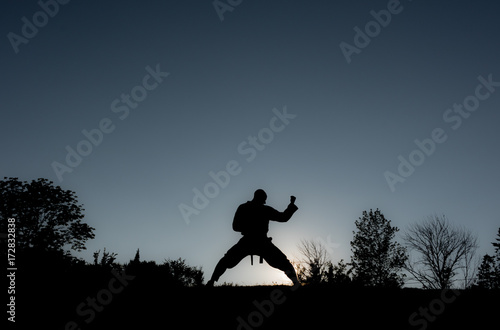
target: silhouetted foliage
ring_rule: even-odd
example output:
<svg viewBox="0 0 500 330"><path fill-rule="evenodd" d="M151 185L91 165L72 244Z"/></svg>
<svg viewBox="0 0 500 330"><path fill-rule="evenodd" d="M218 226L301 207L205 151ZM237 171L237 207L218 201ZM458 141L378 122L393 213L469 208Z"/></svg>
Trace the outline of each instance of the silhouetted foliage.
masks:
<svg viewBox="0 0 500 330"><path fill-rule="evenodd" d="M500 289L500 228L499 228L496 239L497 243L493 242L491 243L495 248L495 255L491 256L487 254L483 256L482 262L478 269L478 273L477 282L476 286L480 288L491 289Z"/></svg>
<svg viewBox="0 0 500 330"><path fill-rule="evenodd" d="M500 229L499 227L497 234L496 243L494 242L492 242L492 244L495 248L496 254L497 259L500 259Z"/></svg>
<svg viewBox="0 0 500 330"><path fill-rule="evenodd" d="M140 254L139 247L136 252L136 254L133 260L133 262L138 263L140 263Z"/></svg>
<svg viewBox="0 0 500 330"><path fill-rule="evenodd" d="M483 256L482 262L478 268L478 272L477 287L487 289L500 289L500 279L499 275L500 269L495 260L495 258L487 254Z"/></svg>
<svg viewBox="0 0 500 330"><path fill-rule="evenodd" d="M53 185L53 182L46 179L33 180L29 183L20 181L16 178L4 178L0 183L0 232L7 233L7 218L16 218L16 242L18 251L33 249L49 251L60 250L69 245L71 249L78 251L85 249L85 241L94 238L93 228L81 221L83 217L83 206L78 204L76 193Z"/></svg>
<svg viewBox="0 0 500 330"><path fill-rule="evenodd" d="M204 278L202 269L200 268L194 267L187 265L184 259L179 258L176 260L166 259L163 264L159 265L160 270L166 274L166 280L176 285L187 286L201 286Z"/></svg>
<svg viewBox="0 0 500 330"><path fill-rule="evenodd" d="M141 261L138 248L134 259L128 264L124 265L116 262L117 253L109 252L105 249L94 252L93 261L88 263L71 255L70 250L80 251L85 249L85 244L88 239L93 239L95 229L82 222L83 216L83 205L79 204L75 193L54 185L52 181L41 178L30 182L20 181L16 178L4 178L0 183L0 233L7 233L7 218L15 218L16 236L16 265L20 265L23 271L18 275L26 280L49 281L56 281L62 279L69 282L84 282L90 286L94 285L101 286L108 283L113 270L120 272L126 269L134 273L144 275L145 280L161 281L168 286L192 286L201 285L203 281L203 273L201 269L187 265L184 259L172 260L167 260L159 266L153 261ZM6 260L6 249L2 249L2 254Z"/></svg>
<svg viewBox="0 0 500 330"><path fill-rule="evenodd" d="M311 240L302 240L298 246L298 248L303 257L296 265L297 271L297 275L301 283L308 285L315 285L328 283L328 270L332 264L328 259L328 255L324 246L319 242Z"/></svg>
<svg viewBox="0 0 500 330"><path fill-rule="evenodd" d="M115 253L111 253L107 252L105 248L104 249L100 262L99 260L100 250L97 251L93 253L94 262L93 265L102 267L104 269L110 269L117 268L117 264L114 262L116 259L117 254Z"/></svg>
<svg viewBox="0 0 500 330"><path fill-rule="evenodd" d="M124 266L125 270L129 273L135 275L143 275L149 277L153 276L157 276L158 278L162 277L161 271L159 267L155 261L136 261L135 259L130 262Z"/></svg>
<svg viewBox="0 0 500 330"><path fill-rule="evenodd" d="M157 280L172 286L184 286L188 287L197 286L201 286L203 282L203 272L201 268L193 267L188 265L185 260L180 258L176 260L166 259L163 263L158 265L155 261L141 261L140 259L139 250L137 250L135 257L129 263L124 265L126 272L133 275L137 275L143 278L148 278L151 280Z"/></svg>
<svg viewBox="0 0 500 330"><path fill-rule="evenodd" d="M358 231L354 232L354 237L351 244L353 254L350 265L352 266L353 276L353 280L357 283L364 286L385 287L401 287L404 283L404 279L405 275L400 273L407 258L406 249L398 243L394 241L395 233L400 230L396 227L391 226L391 221L386 219L382 213L378 209L375 211L363 212L363 217L354 222Z"/></svg>
<svg viewBox="0 0 500 330"><path fill-rule="evenodd" d="M422 284L424 288L431 289L441 289L450 288L457 279L456 276L461 273L464 287L469 287L473 280L476 267L472 266L476 250L478 246L477 239L470 231L452 227L446 217L431 216L424 222L415 224L410 227L404 238L407 246L416 256L415 260L409 259L406 265L406 268L414 278Z"/></svg>
<svg viewBox="0 0 500 330"><path fill-rule="evenodd" d="M337 287L345 287L352 284L352 280L350 275L352 271L342 258L335 266L329 259L329 256L325 247L321 242L312 240L302 240L298 247L299 250L303 256L303 258L294 263L297 270L297 274L301 283L314 286L317 285L325 285Z"/></svg>
<svg viewBox="0 0 500 330"><path fill-rule="evenodd" d="M329 263L328 271L326 276L328 285L338 287L343 287L348 286L352 284L352 280L350 276L352 269L349 269L347 265L342 258L336 265Z"/></svg>
<svg viewBox="0 0 500 330"><path fill-rule="evenodd" d="M134 259L124 266L125 270L129 273L136 275L138 274L142 275L151 276L149 275L159 274L160 271L158 266L155 261L140 261L140 252L138 248L137 250Z"/></svg>

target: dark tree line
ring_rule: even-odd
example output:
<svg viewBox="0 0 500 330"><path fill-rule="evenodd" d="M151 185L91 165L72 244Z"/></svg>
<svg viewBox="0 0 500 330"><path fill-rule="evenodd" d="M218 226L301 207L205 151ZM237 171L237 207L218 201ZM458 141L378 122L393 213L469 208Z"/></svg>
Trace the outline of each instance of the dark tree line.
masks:
<svg viewBox="0 0 500 330"><path fill-rule="evenodd" d="M496 248L494 256L486 254L478 268L476 252L478 247L477 238L468 230L453 225L444 217L432 216L421 222L411 225L402 237L402 244L398 243L395 236L399 229L391 225L391 221L386 219L378 209L363 212L363 216L355 222L357 230L351 242L352 260L346 264L342 259L336 266L330 261L324 245L317 241L302 241L298 248L304 257L297 264L298 273L302 282L309 285L319 285L377 287L389 288L401 287L406 283L407 277L418 282L426 289L444 289L453 287L500 289L500 228L496 240L492 245Z"/></svg>
<svg viewBox="0 0 500 330"><path fill-rule="evenodd" d="M153 261L140 261L139 249L134 259L124 265L116 262L116 253L95 251L93 263L88 263L71 255L71 251L80 251L86 249L85 245L86 241L95 237L93 228L82 221L84 214L83 205L79 204L75 192L64 190L52 182L45 179L34 180L30 182L20 181L16 178L4 178L0 183L0 233L7 233L8 218L15 218L16 252L16 262L22 264L23 274L41 274L40 270L49 269L54 272L69 274L76 276L109 276L110 270L125 271L132 274L161 277L163 282L179 286L194 286L201 285L203 281L203 273L201 268L191 267L182 259L173 260L169 259L160 264ZM1 249L3 260L6 260L6 249Z"/></svg>

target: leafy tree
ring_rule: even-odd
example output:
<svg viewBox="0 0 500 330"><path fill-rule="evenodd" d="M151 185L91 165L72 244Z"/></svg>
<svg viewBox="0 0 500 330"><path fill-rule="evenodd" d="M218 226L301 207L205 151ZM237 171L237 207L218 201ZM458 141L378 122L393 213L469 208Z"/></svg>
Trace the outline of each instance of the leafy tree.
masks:
<svg viewBox="0 0 500 330"><path fill-rule="evenodd" d="M496 239L497 243L493 242L491 243L495 248L495 255L491 256L487 254L483 256L482 262L478 270L477 286L481 288L492 289L500 289L500 228L499 228Z"/></svg>
<svg viewBox="0 0 500 330"><path fill-rule="evenodd" d="M414 278L422 284L424 288L433 289L441 289L450 288L457 279L457 275L462 275L463 279L464 287L469 287L475 275L470 271L476 268L471 266L473 260L478 246L476 237L469 231L459 228L452 227L446 217L431 216L426 221L412 225L404 236L404 240L416 260L410 260L405 267Z"/></svg>
<svg viewBox="0 0 500 330"><path fill-rule="evenodd" d="M85 249L85 241L94 238L93 228L82 222L84 207L78 204L76 194L68 190L64 190L58 186L54 186L52 181L41 178L37 180L33 180L29 183L20 181L16 178L4 178L0 183L0 232L7 233L7 218L16 218L16 238L17 250L24 251L30 249L35 249L39 251L63 251L64 247L68 245L74 250L79 251Z"/></svg>
<svg viewBox="0 0 500 330"><path fill-rule="evenodd" d="M351 258L351 263L353 274L353 281L364 286L387 287L401 287L404 283L404 279L405 275L400 273L407 259L406 249L394 240L398 228L391 226L391 221L386 219L379 209L375 211L363 212L363 217L356 221L355 224L358 231L354 232L354 237L351 243L351 250L353 254Z"/></svg>

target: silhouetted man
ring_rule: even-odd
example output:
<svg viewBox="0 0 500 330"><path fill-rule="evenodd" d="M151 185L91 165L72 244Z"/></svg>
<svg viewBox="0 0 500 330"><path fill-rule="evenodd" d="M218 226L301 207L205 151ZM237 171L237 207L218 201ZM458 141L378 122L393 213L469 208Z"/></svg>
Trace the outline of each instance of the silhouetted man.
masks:
<svg viewBox="0 0 500 330"><path fill-rule="evenodd" d="M259 189L255 191L253 200L240 205L235 214L233 222L233 230L241 232L243 236L236 245L229 249L222 259L217 264L211 278L207 283L207 286L212 286L226 270L235 266L244 258L249 255L258 255L265 260L271 266L279 269L285 272L295 285L299 283L294 268L287 258L285 254L281 251L271 242L271 238L267 236L270 220L281 222L287 222L298 208L294 203L296 198L291 195L291 201L287 208L284 212L280 212L269 206L265 205L267 195L264 190Z"/></svg>

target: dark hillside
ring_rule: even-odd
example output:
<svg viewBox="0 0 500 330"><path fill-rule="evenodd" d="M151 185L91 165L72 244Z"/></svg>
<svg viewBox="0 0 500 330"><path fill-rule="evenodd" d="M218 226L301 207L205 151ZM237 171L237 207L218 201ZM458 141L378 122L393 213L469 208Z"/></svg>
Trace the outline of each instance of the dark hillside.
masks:
<svg viewBox="0 0 500 330"><path fill-rule="evenodd" d="M25 324L42 328L50 325L51 329L131 329L166 329L171 328L194 329L204 328L231 329L292 329L325 327L335 329L450 329L467 328L486 329L497 322L497 314L500 309L499 292L491 291L427 291L415 289L386 290L370 289L339 289L328 287L300 287L295 290L285 286L192 288L174 287L158 279L137 277L128 281L122 291L108 296L106 291L113 276L109 276L101 281L81 282L64 279L45 279L47 286L40 286L41 282L33 283L31 290L18 295L17 325ZM119 291L118 281L114 281L112 289ZM105 304L99 304L98 296ZM26 289L31 286L24 283ZM413 324L409 324L411 315Z"/></svg>

